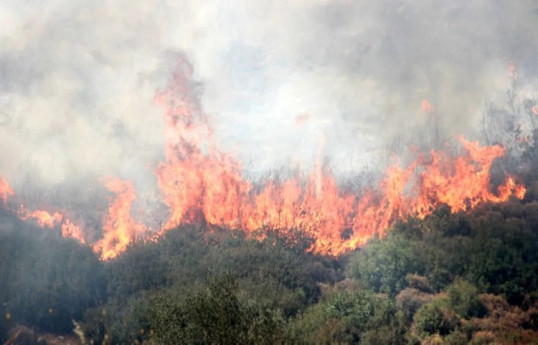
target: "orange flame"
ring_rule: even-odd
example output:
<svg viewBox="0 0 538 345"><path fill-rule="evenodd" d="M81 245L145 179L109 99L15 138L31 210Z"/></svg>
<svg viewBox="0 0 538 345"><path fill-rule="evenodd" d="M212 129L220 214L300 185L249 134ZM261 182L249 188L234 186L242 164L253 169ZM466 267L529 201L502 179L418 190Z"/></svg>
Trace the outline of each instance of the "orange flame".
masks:
<svg viewBox="0 0 538 345"><path fill-rule="evenodd" d="M430 113L434 112L434 108L431 104L427 99L424 99L421 104L421 109L423 113Z"/></svg>
<svg viewBox="0 0 538 345"><path fill-rule="evenodd" d="M136 199L135 191L131 183L117 179L107 181L105 187L116 194L116 198L109 208L108 213L105 217L103 227L103 238L93 245L94 251L101 254L102 260L107 260L116 257L127 248L128 244L135 240L138 233L146 231L146 228L132 219L130 212L132 204Z"/></svg>
<svg viewBox="0 0 538 345"><path fill-rule="evenodd" d="M82 243L86 243L82 228L72 223L66 216L66 215L60 212L55 212L51 213L44 210L39 210L29 211L24 205L20 205L18 212L21 219L26 220L33 220L42 227L53 228L60 227L62 236L66 238L73 238Z"/></svg>
<svg viewBox="0 0 538 345"><path fill-rule="evenodd" d="M507 200L512 195L522 198L526 189L510 178L498 188L498 193L491 192L489 170L494 160L504 154L505 150L501 146L481 147L478 143L459 138L467 154L454 158L440 152L431 151L431 161L427 163L418 159L405 168L395 165L389 168L377 191L369 191L360 197L339 189L335 180L330 174L318 169L311 174L305 186L298 177L286 180L278 184L273 181L260 188L255 188L242 177L240 164L231 157L216 150L211 140L211 131L190 95L188 88L173 84L167 91L160 94L158 99L166 108L164 115L167 142L166 151L166 162L161 163L156 171L159 186L171 213L164 229L184 223L205 222L209 224L230 227L238 227L251 234L264 227L292 229L300 228L312 235L315 240L313 251L336 255L358 247L375 234L381 234L399 218L411 215L423 217L430 213L439 205L446 204L454 210L466 210L486 201L498 202ZM173 82L185 85L188 81L183 74L177 73ZM425 100L422 109L433 112L433 107Z"/></svg>
<svg viewBox="0 0 538 345"><path fill-rule="evenodd" d="M491 191L490 169L494 160L505 154L505 149L499 146L482 146L459 137L464 153L456 158L438 150L422 155L405 167L395 163L388 168L377 189L368 189L359 195L340 189L334 177L322 168L320 156L313 172L305 178L297 176L281 181L269 181L263 186L254 185L242 176L240 163L231 156L218 151L212 139L212 131L204 115L198 108L195 98L190 93L189 72L177 71L168 89L158 94L155 100L164 107L165 161L158 165L155 172L163 200L169 209L169 218L157 234L181 224L200 223L241 229L251 236L259 236L259 230L266 227L282 229L293 237L292 229L302 229L314 238L313 251L326 254L337 255L361 246L372 236L381 235L400 218L408 216L424 217L444 203L454 211L468 210L483 202L503 202L513 196L522 199L527 191L510 176L495 192ZM127 248L128 244L138 239L148 239L152 234L151 229L135 221L131 215L131 207L136 198L135 190L130 182L112 178L104 186L116 195L103 220L103 237L91 245L104 261L116 257ZM61 226L62 236L75 238L84 243L83 231L60 212L28 211L22 206L18 213L23 219L33 219L45 227ZM4 203L13 192L5 180L0 178L0 198ZM423 112L434 112L433 106L425 99L422 104Z"/></svg>
<svg viewBox="0 0 538 345"><path fill-rule="evenodd" d="M64 217L63 221L61 225L61 232L63 237L68 238L72 238L77 240L81 243L84 244L86 243L85 239L84 234L81 228L73 223L68 219Z"/></svg>
<svg viewBox="0 0 538 345"><path fill-rule="evenodd" d="M4 203L6 203L8 198L14 195L14 193L8 182L1 177L0 178L0 200Z"/></svg>
<svg viewBox="0 0 538 345"><path fill-rule="evenodd" d="M54 228L60 225L62 236L68 238L73 238L77 240L81 243L85 243L83 232L81 228L73 224L64 214L57 212L49 213L48 211L42 210L29 211L24 205L20 205L19 209L16 212L22 220L34 220L42 227ZM8 198L15 195L13 190L6 180L0 177L0 198L4 204L6 203Z"/></svg>
<svg viewBox="0 0 538 345"><path fill-rule="evenodd" d="M42 210L29 211L24 208L24 206L21 206L19 213L22 219L32 219L36 221L40 226L45 227L53 228L61 223L63 218L62 214L58 212L50 213L46 211Z"/></svg>

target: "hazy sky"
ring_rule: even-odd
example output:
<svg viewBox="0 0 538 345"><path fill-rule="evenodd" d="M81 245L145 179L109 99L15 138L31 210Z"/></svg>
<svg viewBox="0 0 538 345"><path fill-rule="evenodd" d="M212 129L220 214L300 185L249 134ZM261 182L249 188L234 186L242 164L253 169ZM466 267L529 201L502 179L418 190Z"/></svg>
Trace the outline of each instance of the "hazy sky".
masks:
<svg viewBox="0 0 538 345"><path fill-rule="evenodd" d="M423 98L433 105L440 126L448 138L460 133L472 139L480 139L480 119L486 102L503 102L511 82L507 67L512 63L516 66L520 85L534 97L538 72L538 3L534 1L454 1L408 0L348 1L342 0L266 1L230 0L178 1L157 0L79 1L73 0L39 1L1 0L0 5L0 174L16 186L31 180L50 185L61 185L78 178L116 176L137 181L153 178L153 170L163 156L161 109L152 101L156 91L164 86L174 66L174 56L183 55L192 65L202 108L207 114L221 150L237 155L247 170L257 171L280 167L307 167L321 151L335 170L358 170L388 160L391 143L398 138L403 145L417 137L432 135L416 129L434 115L420 111Z"/></svg>

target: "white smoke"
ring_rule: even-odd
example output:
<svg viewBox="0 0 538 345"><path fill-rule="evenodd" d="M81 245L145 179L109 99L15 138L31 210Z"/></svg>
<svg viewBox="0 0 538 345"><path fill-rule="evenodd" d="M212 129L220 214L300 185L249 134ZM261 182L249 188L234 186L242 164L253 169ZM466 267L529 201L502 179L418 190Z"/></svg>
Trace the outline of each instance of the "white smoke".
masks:
<svg viewBox="0 0 538 345"><path fill-rule="evenodd" d="M513 62L526 83L532 86L538 71L538 7L534 1L457 1L441 2L406 0L357 1L335 0L277 1L273 0L143 1L27 1L5 0L0 3L0 173L19 189L33 179L44 185L57 186L82 177L97 180L111 176L134 180L136 185L154 184L153 169L163 156L161 110L153 101L154 93L165 84L173 65L171 56L181 52L194 67L194 79L202 84L199 99L213 126L219 147L238 156L246 170L261 171L281 166L312 167L320 149L327 157L334 170L355 171L388 160L390 150L429 133L416 132L417 126L431 120L419 109L424 98L433 105L438 124L447 139L460 133L477 140L484 103L503 96L511 81L506 68Z"/></svg>

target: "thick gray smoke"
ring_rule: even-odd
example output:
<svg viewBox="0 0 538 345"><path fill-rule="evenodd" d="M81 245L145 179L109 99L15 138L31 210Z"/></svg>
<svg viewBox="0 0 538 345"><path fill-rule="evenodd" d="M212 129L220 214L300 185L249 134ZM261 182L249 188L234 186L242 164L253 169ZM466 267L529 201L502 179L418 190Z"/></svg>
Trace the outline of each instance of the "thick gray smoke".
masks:
<svg viewBox="0 0 538 345"><path fill-rule="evenodd" d="M408 144L439 143L460 134L479 140L485 102L504 102L506 90L512 86L508 66L515 65L519 83L532 93L538 89L538 4L534 1L437 1L415 0L347 1L343 0L133 1L33 1L3 0L0 4L0 173L20 192L22 186L60 186L78 181L103 179L110 175L133 180L135 185L154 184L153 169L163 157L161 109L153 101L155 92L165 84L176 53L184 55L194 67L194 79L203 86L199 94L202 106L211 121L220 149L237 155L247 171L262 171L281 166L308 168L320 155L325 156L334 171L352 171L374 167L390 158L390 153ZM435 112L420 110L423 100L428 100Z"/></svg>

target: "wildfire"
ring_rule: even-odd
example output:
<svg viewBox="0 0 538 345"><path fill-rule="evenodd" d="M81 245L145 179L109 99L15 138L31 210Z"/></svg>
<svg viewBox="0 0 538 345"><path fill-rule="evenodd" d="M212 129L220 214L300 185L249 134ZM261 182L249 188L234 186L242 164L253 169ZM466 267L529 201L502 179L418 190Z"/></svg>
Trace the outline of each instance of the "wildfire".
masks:
<svg viewBox="0 0 538 345"><path fill-rule="evenodd" d="M8 183L4 179L0 177L0 200L4 203L6 202L9 197L14 195L14 193L12 189Z"/></svg>
<svg viewBox="0 0 538 345"><path fill-rule="evenodd" d="M129 243L135 240L138 233L142 233L146 231L146 226L135 222L132 218L130 212L132 204L136 199L135 191L131 183L118 179L112 179L107 182L105 187L116 194L116 198L110 206L103 222L103 238L92 246L95 252L101 253L101 257L104 261L115 257L125 250Z"/></svg>
<svg viewBox="0 0 538 345"><path fill-rule="evenodd" d="M85 241L82 229L74 224L61 212L50 212L43 210L39 210L29 211L24 205L20 205L18 209L15 211L22 220L34 220L40 227L52 228L59 227L61 230L62 236L68 238L73 238L84 244ZM0 177L0 199L5 204L8 200L8 199L15 196L15 194L13 190L6 180Z"/></svg>
<svg viewBox="0 0 538 345"><path fill-rule="evenodd" d="M29 211L22 205L19 211L19 214L22 219L32 219L36 221L40 226L52 228L61 223L63 218L62 214L58 212L50 213L43 210Z"/></svg>
<svg viewBox="0 0 538 345"><path fill-rule="evenodd" d="M19 217L24 220L32 220L42 227L51 228L60 227L62 236L66 238L73 238L77 240L81 243L86 243L82 228L76 225L69 220L65 214L57 211L51 213L44 210L38 210L30 211L23 205L21 205L18 211Z"/></svg>
<svg viewBox="0 0 538 345"><path fill-rule="evenodd" d="M170 209L170 216L164 228L184 223L200 222L233 228L238 227L251 234L264 227L291 229L300 228L312 235L315 241L312 251L336 255L357 247L376 234L381 234L399 218L411 215L423 217L430 213L439 205L446 204L455 211L466 210L486 201L498 202L507 200L511 196L523 197L525 189L510 178L494 193L490 191L490 178L489 171L494 160L504 154L505 150L501 146L481 147L478 143L459 138L466 153L455 158L433 150L429 155L430 161L426 162L424 158L418 159L404 168L396 164L390 167L377 189L366 192L360 197L339 189L333 176L319 168L310 175L305 184L297 177L280 182L270 181L264 186L255 189L242 175L240 163L215 149L211 139L209 127L201 115L187 87L177 85L188 85L188 76L178 72L174 77L174 85L159 95L158 101L165 107L164 120L166 126L166 161L160 164L156 172L163 199ZM434 111L428 101L423 101L423 111ZM207 153L202 149L209 146Z"/></svg>
<svg viewBox="0 0 538 345"><path fill-rule="evenodd" d="M116 195L103 218L102 238L90 246L104 261L116 257L132 242L138 239L148 239L180 224L196 223L241 229L251 236L259 236L259 230L267 227L282 229L301 229L316 239L311 250L320 253L337 255L356 248L375 235L381 235L399 218L409 216L425 217L442 204L448 205L453 211L468 210L483 202L503 202L513 196L522 199L526 189L510 176L495 192L491 191L490 169L494 160L505 154L505 149L499 146L484 146L459 137L464 153L456 157L437 150L418 155L417 159L405 166L395 163L389 167L376 189L365 190L359 195L340 189L335 178L319 164L308 177L297 176L283 180L268 181L263 185L255 185L242 175L241 164L230 155L220 152L212 140L212 130L189 90L190 69L176 71L170 87L157 95L156 100L164 109L165 160L156 167L155 173L163 201L169 208L169 216L161 229L151 229L136 221L131 215L132 204L136 199L136 191L130 182L117 179L107 181L105 187ZM61 212L29 211L22 206L18 212L22 219L32 219L44 227L60 227L63 236L75 238L84 243L83 231ZM6 181L0 178L0 198L4 203L14 192ZM423 112L433 112L435 108L425 99L422 104Z"/></svg>
<svg viewBox="0 0 538 345"><path fill-rule="evenodd" d="M421 109L423 113L432 113L434 110L434 108L428 100L424 99L421 104Z"/></svg>

